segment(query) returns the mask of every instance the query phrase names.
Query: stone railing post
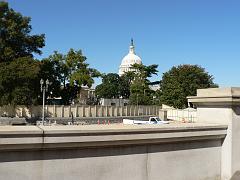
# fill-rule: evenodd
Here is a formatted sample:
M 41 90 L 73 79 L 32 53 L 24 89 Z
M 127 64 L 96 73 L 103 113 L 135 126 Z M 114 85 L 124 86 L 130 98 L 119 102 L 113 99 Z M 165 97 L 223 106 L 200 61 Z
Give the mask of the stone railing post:
M 103 113 L 104 109 L 103 106 L 100 106 L 98 113 L 99 117 L 103 117 L 104 115 L 104 111 Z
M 94 117 L 97 117 L 98 115 L 98 110 L 96 104 L 94 107 Z
M 82 106 L 78 106 L 79 109 L 78 114 L 79 112 L 79 117 L 84 117 L 84 111 L 85 111 L 83 106 L 81 105 Z
M 123 106 L 119 106 L 118 110 L 118 114 L 120 114 L 117 116 L 122 116 L 123 112 Z
M 71 117 L 71 112 L 72 114 L 71 110 L 72 111 L 71 105 L 69 105 L 68 110 L 68 112 L 69 116 L 67 117 Z
M 113 106 L 109 106 L 109 116 L 112 117 L 113 115 Z
M 87 109 L 88 112 L 87 117 L 92 117 L 91 108 L 90 104 L 87 108 L 88 110 Z
M 235 177 L 240 171 L 240 88 L 211 88 L 209 89 L 199 89 L 197 92 L 197 96 L 193 97 L 188 97 L 188 102 L 191 103 L 197 107 L 197 118 L 196 122 L 205 123 L 225 124 L 228 125 L 227 134 L 225 138 L 222 143 L 221 164 L 221 180 L 228 180 Z
M 78 117 L 78 107 L 79 106 L 75 105 L 75 118 Z
M 106 106 L 106 117 L 110 116 L 109 115 L 109 108 L 110 107 Z
M 62 105 L 61 108 L 61 116 L 63 119 L 64 115 L 64 105 Z

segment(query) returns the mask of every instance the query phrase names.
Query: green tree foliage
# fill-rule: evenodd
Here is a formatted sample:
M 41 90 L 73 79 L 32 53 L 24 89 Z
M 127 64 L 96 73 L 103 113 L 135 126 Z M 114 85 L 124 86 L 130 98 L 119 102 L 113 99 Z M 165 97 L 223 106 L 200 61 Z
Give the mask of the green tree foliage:
M 130 95 L 130 86 L 131 82 L 133 79 L 133 74 L 132 72 L 128 72 L 121 76 L 115 73 L 111 73 L 104 75 L 102 75 L 102 84 L 98 85 L 95 92 L 98 97 L 101 98 L 110 98 L 108 99 L 115 98 L 124 98 L 128 99 Z
M 86 63 L 86 59 L 88 59 L 82 54 L 81 50 L 77 51 L 75 51 L 72 49 L 70 49 L 70 50 L 66 56 L 66 63 L 68 70 L 68 74 L 70 82 L 70 85 L 75 85 L 79 87 L 83 86 L 81 85 L 91 87 L 94 82 L 94 77 L 98 77 L 101 75 L 97 70 L 93 68 L 89 68 L 89 64 Z
M 30 57 L 21 57 L 23 58 L 19 58 L 12 62 L 5 62 L 1 63 L 0 70 L 0 104 L 3 105 L 9 104 L 28 105 L 35 103 L 36 103 L 38 93 L 38 84 L 36 84 L 38 78 L 39 66 L 39 62 L 35 60 L 34 60 Z
M 18 58 L 21 57 L 31 56 L 32 58 L 32 53 L 34 53 L 41 54 L 40 47 L 41 49 L 44 45 L 44 36 L 43 34 L 39 35 L 34 35 L 30 34 L 32 29 L 31 25 L 30 24 L 31 18 L 22 16 L 20 13 L 14 11 L 13 9 L 9 8 L 8 3 L 6 2 L 0 2 L 0 62 L 6 62 L 13 61 Z
M 157 69 L 158 65 L 156 64 L 151 65 L 147 66 L 142 64 L 133 64 L 131 68 L 135 70 L 134 72 L 135 76 L 136 77 L 137 77 L 147 82 L 151 82 L 146 78 L 152 77 L 152 75 L 157 75 L 158 70 Z
M 89 64 L 86 63 L 86 57 L 82 54 L 81 50 L 77 51 L 70 49 L 68 53 L 64 55 L 55 51 L 54 54 L 45 59 L 43 59 L 42 64 L 41 72 L 39 76 L 50 80 L 52 83 L 49 89 L 53 92 L 51 96 L 56 97 L 61 96 L 64 104 L 68 104 L 74 100 L 77 96 L 82 86 L 86 86 L 91 87 L 94 82 L 94 77 L 100 76 L 100 73 L 95 69 L 89 68 Z
M 96 95 L 100 98 L 107 98 L 109 99 L 114 98 L 118 98 L 120 97 L 119 86 L 120 82 L 120 78 L 118 74 L 114 73 L 108 73 L 110 74 L 103 75 L 102 78 L 102 84 L 96 86 L 96 90 L 95 91 Z
M 135 70 L 134 71 L 130 71 L 125 73 L 121 76 L 115 73 L 110 73 L 106 75 L 103 75 L 102 80 L 102 84 L 98 85 L 95 92 L 98 97 L 101 98 L 123 98 L 130 99 L 130 103 L 136 105 L 145 105 L 152 104 L 153 91 L 149 88 L 149 84 L 151 83 L 148 78 L 152 76 L 153 74 L 157 74 L 157 70 L 158 65 L 153 65 L 147 66 L 140 64 L 135 64 L 131 67 Z
M 40 61 L 40 71 L 38 75 L 39 82 L 41 78 L 45 80 L 48 79 L 50 83 L 48 90 L 50 91 L 46 92 L 46 97 L 50 97 L 52 98 L 61 96 L 60 87 L 61 89 L 61 71 L 58 63 L 57 58 L 59 58 L 57 52 L 55 52 L 54 55 L 53 55 L 48 58 L 42 59 L 44 60 Z M 42 99 L 39 99 L 39 103 L 41 103 Z M 39 93 L 42 97 L 42 94 L 39 90 Z
M 77 97 L 81 86 L 86 86 L 91 87 L 94 82 L 93 78 L 99 76 L 100 74 L 96 69 L 90 68 L 86 61 L 86 57 L 82 55 L 82 51 L 76 51 L 72 49 L 65 55 L 56 52 L 48 58 L 44 59 L 40 62 L 33 59 L 33 53 L 41 54 L 41 49 L 44 45 L 44 35 L 33 35 L 31 32 L 32 28 L 30 24 L 31 18 L 23 16 L 9 7 L 7 2 L 0 2 L 0 104 L 27 104 L 29 105 L 37 102 L 37 99 L 41 101 L 37 96 L 41 95 L 39 82 L 41 78 L 45 80 L 48 79 L 51 83 L 49 87 L 49 91 L 46 97 L 50 96 L 57 97 L 62 96 L 64 104 L 67 104 Z
M 151 101 L 152 99 L 151 94 L 153 93 L 152 91 L 147 84 L 144 83 L 144 81 L 135 79 L 131 86 L 130 91 L 131 89 L 131 94 L 129 98 L 130 100 L 130 104 L 137 105 L 148 105 L 152 104 Z
M 130 103 L 136 105 L 148 105 L 153 103 L 153 93 L 154 93 L 149 87 L 149 86 L 151 83 L 149 79 L 147 79 L 153 76 L 151 75 L 157 75 L 158 70 L 157 69 L 158 65 L 154 64 L 152 65 L 146 66 L 142 64 L 134 64 L 133 66 L 132 64 L 132 69 L 134 69 L 134 73 L 133 75 L 134 77 L 132 82 L 130 86 L 130 95 L 129 100 L 130 98 Z
M 130 90 L 131 82 L 133 81 L 134 77 L 134 72 L 130 71 L 125 73 L 121 76 L 120 75 L 119 87 L 119 91 L 120 95 L 119 96 L 125 99 L 128 99 L 130 96 Z
M 39 83 L 38 79 L 39 67 L 39 62 L 33 59 L 33 53 L 41 54 L 40 48 L 44 47 L 44 35 L 32 35 L 31 32 L 30 18 L 23 16 L 9 7 L 7 2 L 0 2 L 0 104 L 24 104 L 29 105 L 35 103 L 37 99 Z
M 176 67 L 175 66 L 171 68 L 168 72 L 164 73 L 161 81 L 160 82 L 160 89 L 158 92 L 160 97 L 160 101 L 162 104 L 166 104 L 172 106 L 176 108 L 186 108 L 187 106 L 187 101 L 186 97 L 189 96 L 195 96 L 196 94 L 196 90 L 202 88 L 218 87 L 217 86 L 217 85 L 213 83 L 213 76 L 208 74 L 209 73 L 205 71 L 205 69 L 197 65 L 180 65 Z

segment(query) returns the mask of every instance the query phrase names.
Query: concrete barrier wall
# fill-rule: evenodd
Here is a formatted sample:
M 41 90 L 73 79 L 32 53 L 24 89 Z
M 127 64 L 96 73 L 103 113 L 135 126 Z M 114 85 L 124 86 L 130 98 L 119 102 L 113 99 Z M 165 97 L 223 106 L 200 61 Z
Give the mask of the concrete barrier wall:
M 163 110 L 167 111 L 167 119 L 169 119 L 179 121 L 196 122 L 197 120 L 197 110 L 192 108 L 182 109 L 167 108 Z
M 51 105 L 46 105 L 45 108 L 45 116 L 48 117 L 67 118 L 71 117 L 71 112 L 73 115 L 73 117 L 107 117 L 130 116 L 142 116 L 146 115 L 153 116 L 158 116 L 160 111 L 162 111 L 159 106 L 122 106 L 124 107 L 118 106 L 71 106 Z M 35 117 L 41 117 L 42 115 L 42 106 L 30 106 L 32 107 L 18 106 L 14 107 L 10 106 L 4 106 L 0 107 L 0 116 L 24 117 L 30 118 Z
M 197 122 L 207 124 L 211 123 L 220 124 L 224 124 L 228 125 L 227 135 L 225 139 L 224 139 L 222 143 L 221 160 L 221 180 L 236 180 L 240 179 L 240 140 L 239 142 L 240 136 L 240 88 L 234 87 L 229 88 L 219 88 L 201 89 L 197 90 L 197 96 L 188 97 L 189 102 L 194 104 L 197 108 Z
M 160 126 L 122 126 L 118 125 L 101 128 L 98 126 L 44 126 L 38 127 L 34 126 L 18 127 L 0 127 L 0 134 L 1 138 L 0 147 L 0 179 L 15 180 L 74 180 L 78 179 L 91 180 L 154 180 L 160 179 L 165 180 L 181 179 L 188 180 L 216 180 L 220 179 L 221 169 L 221 143 L 226 134 L 226 126 L 216 126 L 190 125 L 186 124 L 181 127 L 176 127 L 172 125 Z
M 25 180 L 35 179 L 37 180 L 60 179 L 112 180 L 110 179 L 118 180 L 122 179 L 131 180 L 155 180 L 159 179 L 164 180 L 180 179 L 189 180 L 235 180 L 240 179 L 240 132 L 240 88 L 216 88 L 212 89 L 197 90 L 197 96 L 193 97 L 188 97 L 190 102 L 197 106 L 197 120 L 193 123 L 176 123 L 160 125 L 143 125 L 139 126 L 129 125 L 113 125 L 103 126 L 99 125 L 79 126 L 25 126 L 21 127 L 7 126 L 0 126 L 0 179 L 16 180 L 14 179 Z M 76 113 L 83 117 L 89 114 L 85 107 L 80 107 Z M 129 107 L 123 107 L 117 110 L 124 115 L 129 115 L 130 111 Z M 145 114 L 151 114 L 158 110 L 147 107 L 141 108 Z M 108 107 L 100 107 L 101 111 L 105 114 L 110 117 Z M 22 109 L 19 113 L 26 114 L 33 113 L 33 110 L 29 111 Z M 58 113 L 63 114 L 64 107 L 60 107 Z M 166 116 L 165 111 L 161 116 Z

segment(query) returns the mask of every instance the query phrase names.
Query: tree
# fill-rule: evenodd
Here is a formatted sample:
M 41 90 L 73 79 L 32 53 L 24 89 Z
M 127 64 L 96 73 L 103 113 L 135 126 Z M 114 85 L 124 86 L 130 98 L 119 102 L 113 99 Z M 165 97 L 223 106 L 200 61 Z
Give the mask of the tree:
M 147 84 L 143 83 L 143 81 L 138 80 L 134 80 L 134 81 L 131 85 L 130 91 L 131 89 L 131 94 L 129 98 L 130 100 L 130 104 L 137 105 L 150 105 L 152 97 L 149 95 L 153 92 L 152 91 Z
M 130 86 L 132 81 L 134 77 L 134 73 L 132 72 L 127 72 L 121 76 L 115 73 L 111 73 L 104 75 L 102 75 L 102 84 L 98 85 L 95 92 L 98 97 L 101 98 L 110 98 L 108 99 L 117 98 L 121 98 L 128 99 L 130 95 Z
M 213 83 L 213 76 L 208 74 L 209 73 L 205 71 L 205 69 L 197 65 L 180 65 L 176 67 L 175 66 L 171 68 L 168 72 L 164 73 L 161 81 L 160 82 L 160 89 L 158 92 L 160 97 L 160 101 L 162 104 L 166 104 L 172 106 L 176 108 L 185 108 L 188 106 L 187 101 L 187 96 L 195 96 L 196 94 L 196 90 L 202 88 L 218 87 L 217 86 L 217 85 Z
M 150 81 L 146 78 L 152 77 L 152 75 L 157 75 L 158 70 L 157 69 L 158 65 L 156 64 L 151 65 L 147 66 L 142 64 L 133 64 L 131 68 L 132 69 L 134 69 L 134 72 L 135 76 L 141 78 L 141 79 L 149 82 Z
M 61 71 L 60 71 L 58 62 L 56 61 L 56 57 L 53 57 L 57 54 L 52 55 L 54 56 L 50 56 L 50 58 L 46 58 L 41 61 L 40 62 L 40 70 L 38 76 L 38 85 L 40 80 L 41 79 L 46 80 L 48 79 L 50 83 L 48 88 L 49 90 L 50 91 L 46 92 L 46 97 L 50 97 L 52 98 L 61 96 Z M 39 102 L 41 105 L 42 101 L 42 94 L 40 91 L 40 87 L 39 89 L 39 93 L 41 97 L 41 100 L 39 97 Z
M 142 64 L 134 64 L 133 66 L 132 64 L 132 69 L 134 69 L 134 76 L 132 82 L 130 86 L 130 95 L 129 100 L 130 98 L 130 104 L 139 105 L 148 105 L 153 103 L 152 101 L 153 97 L 153 95 L 152 97 L 153 92 L 149 87 L 149 86 L 151 83 L 149 79 L 147 79 L 153 76 L 151 75 L 157 75 L 158 70 L 157 69 L 158 65 L 154 64 L 152 65 L 146 66 Z
M 7 2 L 0 2 L 0 105 L 11 104 L 22 104 L 29 105 L 35 103 L 37 99 L 38 95 L 38 91 L 39 83 L 38 79 L 39 67 L 39 62 L 33 59 L 33 53 L 41 54 L 40 48 L 44 47 L 44 35 L 32 35 L 31 32 L 30 18 L 23 16 L 9 7 Z
M 42 65 L 40 76 L 43 77 L 48 78 L 52 84 L 49 88 L 52 92 L 51 96 L 56 97 L 61 96 L 64 104 L 69 104 L 75 99 L 76 99 L 82 86 L 86 86 L 91 87 L 94 82 L 94 77 L 97 77 L 101 74 L 95 69 L 89 68 L 89 64 L 86 63 L 86 57 L 82 54 L 81 50 L 76 51 L 71 48 L 68 53 L 64 55 L 55 51 L 53 55 L 51 55 L 47 58 L 42 60 L 43 67 Z
M 131 82 L 133 81 L 134 77 L 134 72 L 130 71 L 123 74 L 123 75 L 118 78 L 120 78 L 119 85 L 119 94 L 120 92 L 119 96 L 125 99 L 128 99 L 130 96 L 130 90 Z
M 102 78 L 102 84 L 96 86 L 96 90 L 95 91 L 96 95 L 100 98 L 109 98 L 107 99 L 115 98 L 119 98 L 120 96 L 119 86 L 120 84 L 120 78 L 118 74 L 114 73 L 108 73 L 110 74 L 103 75 Z
M 66 56 L 66 64 L 69 71 L 68 73 L 69 77 L 70 84 L 71 86 L 75 85 L 79 87 L 84 86 L 86 86 L 91 87 L 94 82 L 94 79 L 92 78 L 98 77 L 101 75 L 100 72 L 93 68 L 89 68 L 89 64 L 86 63 L 87 58 L 83 55 L 81 50 L 75 51 L 72 49 L 70 49 Z
M 14 61 L 10 63 L 6 62 L 1 63 L 0 72 L 0 104 L 3 105 L 10 104 L 17 105 L 30 105 L 37 102 L 38 89 L 39 85 L 38 77 L 39 67 L 39 62 L 35 60 L 34 60 L 30 57 L 22 57 L 24 58 L 19 58 Z
M 0 62 L 7 62 L 15 60 L 20 57 L 24 57 L 29 56 L 33 58 L 32 53 L 42 54 L 41 53 L 40 47 L 41 49 L 44 45 L 44 36 L 43 34 L 39 35 L 32 35 L 31 32 L 32 28 L 30 24 L 31 19 L 32 18 L 23 16 L 19 13 L 14 11 L 13 9 L 9 7 L 7 2 L 0 2 Z

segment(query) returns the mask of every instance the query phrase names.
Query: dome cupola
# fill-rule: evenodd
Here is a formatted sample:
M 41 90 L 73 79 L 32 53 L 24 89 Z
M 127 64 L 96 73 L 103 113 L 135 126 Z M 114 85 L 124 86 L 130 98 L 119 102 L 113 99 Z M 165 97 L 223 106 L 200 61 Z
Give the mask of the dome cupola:
M 124 74 L 124 73 L 129 71 L 133 71 L 134 70 L 130 68 L 133 64 L 137 63 L 138 64 L 142 64 L 142 61 L 140 57 L 135 54 L 135 48 L 133 43 L 133 39 L 131 39 L 131 43 L 129 48 L 129 52 L 122 60 L 121 64 L 119 68 L 119 74 L 120 76 Z

